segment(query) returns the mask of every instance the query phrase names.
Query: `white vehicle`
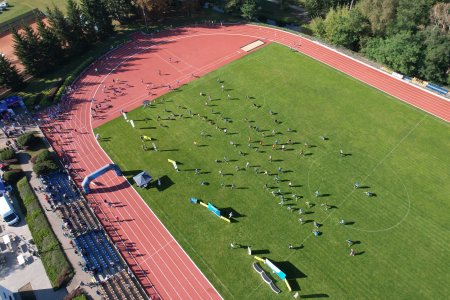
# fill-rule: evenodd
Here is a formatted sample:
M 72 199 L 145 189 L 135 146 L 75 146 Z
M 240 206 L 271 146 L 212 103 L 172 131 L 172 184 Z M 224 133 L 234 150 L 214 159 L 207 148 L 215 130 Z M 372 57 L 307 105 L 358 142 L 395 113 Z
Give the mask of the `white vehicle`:
M 4 221 L 9 225 L 13 225 L 17 224 L 20 220 L 19 216 L 17 214 L 14 210 L 6 194 L 2 194 L 0 197 L 0 214 Z

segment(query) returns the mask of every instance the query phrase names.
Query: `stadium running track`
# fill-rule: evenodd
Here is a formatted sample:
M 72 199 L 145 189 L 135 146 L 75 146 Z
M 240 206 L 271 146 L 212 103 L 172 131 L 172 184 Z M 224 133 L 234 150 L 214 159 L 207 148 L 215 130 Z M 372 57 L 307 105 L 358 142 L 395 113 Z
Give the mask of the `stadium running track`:
M 79 186 L 86 175 L 111 162 L 94 137 L 92 129 L 120 116 L 121 110 L 129 111 L 141 105 L 144 100 L 151 100 L 169 91 L 168 85 L 174 88 L 191 81 L 246 54 L 240 48 L 258 39 L 284 44 L 374 87 L 448 122 L 450 118 L 450 101 L 393 77 L 310 40 L 276 29 L 251 25 L 189 27 L 170 30 L 153 35 L 135 34 L 130 42 L 108 53 L 89 68 L 73 85 L 75 90 L 61 105 L 66 111 L 60 114 L 54 107 L 41 127 L 55 149 L 69 167 L 72 176 Z M 148 294 L 153 298 L 174 299 L 221 299 L 220 295 L 138 194 L 123 177 L 118 177 L 111 171 L 91 183 L 92 192 L 87 198 L 109 235 Z M 91 109 L 99 104 L 103 105 L 92 115 Z M 103 200 L 114 203 L 111 208 Z M 119 93 L 113 94 L 111 86 Z

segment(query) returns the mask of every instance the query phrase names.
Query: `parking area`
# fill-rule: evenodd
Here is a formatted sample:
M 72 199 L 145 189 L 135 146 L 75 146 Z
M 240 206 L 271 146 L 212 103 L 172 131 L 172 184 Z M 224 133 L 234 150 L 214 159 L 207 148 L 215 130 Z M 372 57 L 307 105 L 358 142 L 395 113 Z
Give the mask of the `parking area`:
M 27 294 L 27 299 L 62 299 L 66 293 L 65 289 L 54 292 L 50 282 L 46 275 L 44 267 L 38 255 L 36 247 L 33 243 L 30 231 L 22 216 L 20 223 L 14 226 L 8 226 L 2 221 L 0 228 L 0 285 L 8 291 L 1 290 L 5 293 L 9 292 L 15 294 L 16 299 L 22 299 L 16 296 Z M 20 212 L 19 208 L 14 205 L 16 212 Z M 13 201 L 15 205 L 18 202 Z

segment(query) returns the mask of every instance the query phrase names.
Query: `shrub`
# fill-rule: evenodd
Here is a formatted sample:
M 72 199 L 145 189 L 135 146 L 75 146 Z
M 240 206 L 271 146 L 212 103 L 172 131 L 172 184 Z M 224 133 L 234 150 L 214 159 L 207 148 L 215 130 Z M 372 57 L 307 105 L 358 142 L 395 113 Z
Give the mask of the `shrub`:
M 16 158 L 16 154 L 14 150 L 8 148 L 4 148 L 6 149 L 1 150 L 0 155 L 0 160 L 3 161 L 11 160 Z
M 60 85 L 54 96 L 53 102 L 58 102 L 61 98 L 67 86 L 70 86 L 72 83 L 80 73 L 84 71 L 96 58 L 90 56 L 82 63 L 69 74 L 67 74 L 66 78 L 63 83 L 64 84 Z
M 34 163 L 33 170 L 37 175 L 43 175 L 51 173 L 57 170 L 58 170 L 58 166 L 54 161 L 52 153 L 46 149 L 41 152 L 32 158 L 31 161 Z
M 3 173 L 3 180 L 9 183 L 10 184 L 14 184 L 20 179 L 21 179 L 24 174 L 22 170 L 20 169 L 12 169 L 14 170 L 5 171 L 7 172 Z
M 34 108 L 34 107 L 39 105 L 41 100 L 43 97 L 43 93 L 39 93 L 37 94 L 28 96 L 25 102 L 26 102 L 29 107 Z
M 85 294 L 85 291 L 81 288 L 77 288 L 65 296 L 63 300 L 87 300 L 87 298 Z
M 36 163 L 40 163 L 47 160 L 52 160 L 52 155 L 49 150 L 45 149 L 34 157 L 34 161 L 31 162 Z
M 44 175 L 49 174 L 57 170 L 58 170 L 58 168 L 57 164 L 54 163 L 53 160 L 43 160 L 45 161 L 37 162 L 33 167 L 33 171 L 38 175 Z
M 32 133 L 24 133 L 17 138 L 17 142 L 20 147 L 29 147 L 35 145 L 39 142 L 39 139 Z

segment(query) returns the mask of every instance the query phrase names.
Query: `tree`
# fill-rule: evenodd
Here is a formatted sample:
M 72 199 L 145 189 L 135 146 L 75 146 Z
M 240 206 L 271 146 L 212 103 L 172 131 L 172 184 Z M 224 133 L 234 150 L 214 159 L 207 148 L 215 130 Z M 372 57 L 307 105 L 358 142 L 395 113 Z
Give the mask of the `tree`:
M 363 50 L 364 54 L 373 59 L 388 66 L 398 72 L 412 76 L 417 76 L 422 67 L 424 50 L 423 47 L 423 40 L 421 35 L 418 35 L 408 31 L 403 31 L 385 39 L 379 38 L 374 38 L 368 41 L 367 45 Z
M 15 151 L 9 148 L 5 148 L 0 151 L 0 160 L 2 161 L 6 161 L 16 159 L 16 155 Z
M 58 38 L 53 29 L 45 25 L 41 19 L 37 19 L 37 27 L 39 35 L 39 42 L 38 49 L 36 49 L 40 56 L 40 60 L 43 68 L 42 71 L 44 73 L 51 69 L 55 66 L 62 60 L 63 56 L 63 52 L 61 46 L 61 42 Z
M 225 9 L 229 12 L 235 12 L 239 11 L 243 3 L 242 0 L 227 0 L 226 2 Z
M 304 3 L 306 9 L 311 17 L 324 16 L 327 14 L 331 7 L 332 8 L 337 8 L 337 7 L 350 5 L 354 2 L 351 0 L 305 0 Z
M 438 83 L 445 84 L 450 84 L 449 79 L 448 73 L 450 66 L 450 34 L 442 34 L 433 30 L 428 30 L 422 33 L 425 35 L 425 46 L 426 44 L 423 66 L 420 73 L 424 79 Z
M 325 22 L 323 18 L 321 17 L 316 17 L 310 22 L 309 27 L 315 35 L 320 37 L 322 38 L 326 38 L 325 27 Z
M 383 35 L 387 27 L 394 21 L 395 17 L 396 10 L 398 6 L 399 0 L 363 0 L 358 3 L 357 7 L 360 11 L 362 15 L 370 21 L 371 30 L 374 35 Z
M 20 33 L 17 30 L 13 31 L 13 36 L 15 53 L 22 63 L 29 74 L 40 76 L 49 70 L 58 63 L 62 57 L 61 47 L 60 42 L 52 30 L 45 25 L 41 19 L 36 20 L 38 27 L 38 33 L 33 30 L 30 25 L 25 25 Z
M 13 170 L 6 171 L 3 175 L 3 180 L 4 180 L 10 184 L 13 184 L 20 180 L 24 174 L 22 170 L 23 169 L 11 169 Z
M 444 33 L 450 30 L 450 3 L 437 3 L 431 8 L 429 16 L 431 21 L 435 26 L 437 28 Z
M 36 53 L 38 49 L 39 44 L 39 40 L 38 36 L 34 31 L 29 25 L 24 25 L 21 33 L 16 29 L 12 32 L 14 43 L 14 52 L 21 62 L 28 74 L 39 74 L 41 66 L 39 59 L 39 54 Z
M 104 0 L 81 0 L 81 9 L 86 31 L 87 31 L 89 36 L 98 39 L 102 39 L 106 37 L 112 33 L 114 28 L 113 29 L 112 20 L 106 8 Z
M 412 1 L 408 0 L 399 0 L 399 4 L 397 10 L 395 25 L 393 28 L 394 33 L 401 31 L 412 31 L 416 32 L 417 30 L 422 29 L 429 23 L 429 12 L 432 7 L 438 0 L 416 0 Z
M 21 147 L 29 147 L 34 146 L 39 142 L 39 138 L 37 137 L 32 133 L 24 133 L 17 138 L 17 144 Z
M 129 0 L 107 0 L 106 2 L 105 0 L 105 5 L 108 12 L 112 19 L 116 20 L 122 23 L 129 21 L 131 14 L 132 16 L 133 10 L 133 6 L 131 1 Z
M 49 174 L 58 170 L 58 167 L 53 160 L 46 160 L 39 163 L 36 163 L 33 167 L 33 171 L 39 176 Z
M 72 47 L 72 40 L 71 29 L 67 19 L 65 17 L 61 10 L 54 4 L 53 9 L 47 8 L 47 20 L 54 33 L 60 42 L 61 44 L 61 48 L 68 49 L 70 50 Z
M 138 7 L 142 10 L 146 12 L 155 20 L 159 19 L 168 8 L 171 3 L 171 1 L 165 0 L 136 0 L 135 2 Z
M 327 14 L 325 19 L 319 18 L 313 19 L 310 26 L 311 30 L 317 35 L 329 41 L 334 44 L 346 47 L 353 50 L 359 50 L 360 46 L 360 41 L 367 33 L 369 25 L 367 20 L 362 15 L 358 9 L 349 10 L 348 7 L 341 7 L 336 9 L 331 9 Z
M 47 160 L 51 160 L 53 159 L 52 155 L 49 150 L 46 149 L 44 150 L 32 158 L 32 162 L 35 163 L 40 163 Z
M 192 16 L 193 12 L 197 11 L 200 7 L 200 1 L 198 0 L 186 0 L 182 2 L 182 9 L 186 14 L 188 16 Z
M 15 91 L 17 90 L 24 85 L 24 80 L 23 76 L 19 73 L 17 69 L 4 54 L 0 53 L 0 86 L 4 85 L 5 86 Z
M 88 40 L 93 39 L 93 36 L 92 38 L 88 36 L 84 29 L 84 23 L 81 10 L 77 4 L 74 0 L 67 0 L 67 16 L 66 18 L 70 33 L 68 39 L 70 40 L 69 44 L 71 45 L 71 54 L 77 54 L 81 53 L 87 49 L 88 45 Z
M 244 0 L 244 1 L 240 9 L 241 11 L 241 16 L 245 19 L 249 21 L 253 20 L 256 15 L 258 8 L 255 0 Z

